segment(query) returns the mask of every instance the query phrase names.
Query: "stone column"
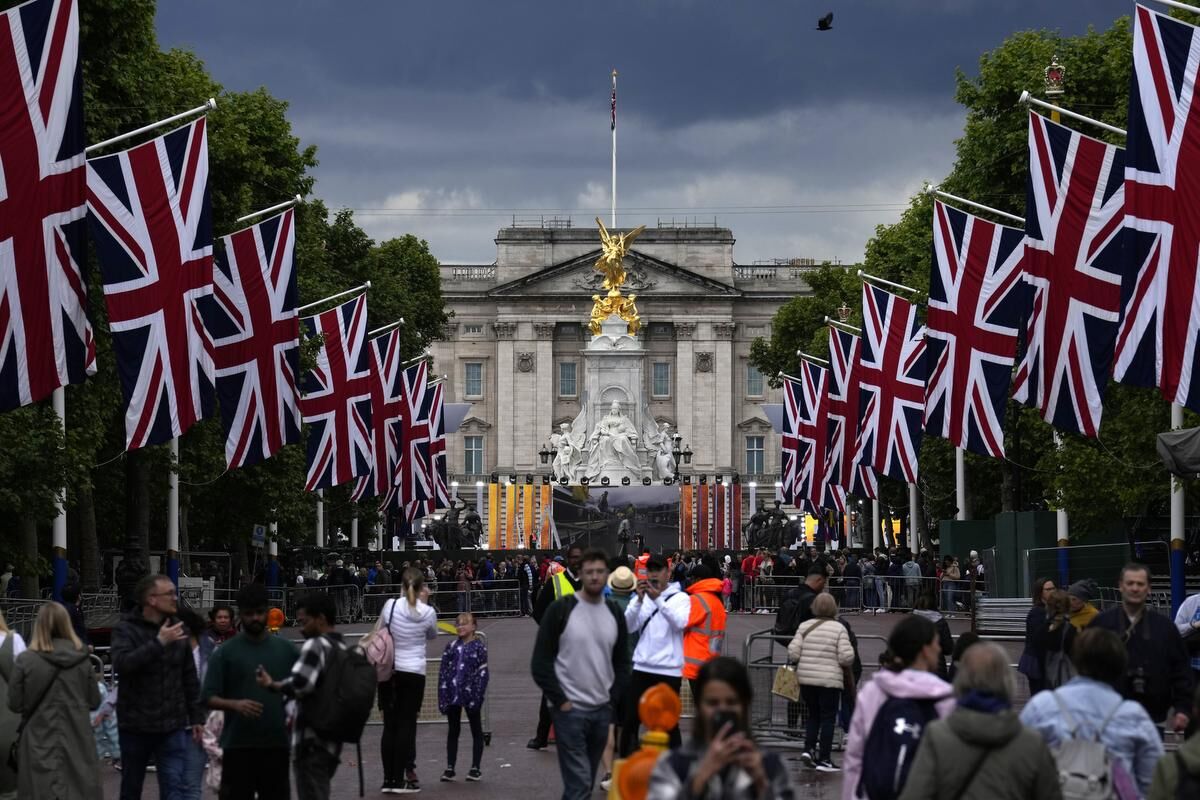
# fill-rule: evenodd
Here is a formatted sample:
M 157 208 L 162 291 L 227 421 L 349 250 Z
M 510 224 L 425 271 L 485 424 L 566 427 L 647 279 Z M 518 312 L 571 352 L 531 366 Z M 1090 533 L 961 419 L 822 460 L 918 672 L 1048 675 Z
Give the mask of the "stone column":
M 693 339 L 697 323 L 676 321 L 673 326 L 676 343 L 674 408 L 676 412 L 676 431 L 682 437 L 684 442 L 692 445 L 692 450 L 697 451 L 695 444 L 695 432 L 702 429 L 696 426 L 693 419 L 695 397 L 694 384 L 695 373 Z
M 719 401 L 715 403 L 712 428 L 714 432 L 714 461 L 717 468 L 722 471 L 734 466 L 732 442 L 734 433 L 733 409 L 738 377 L 734 373 L 736 361 L 733 354 L 733 340 L 736 323 L 729 321 L 713 322 L 712 327 L 715 341 L 714 352 L 714 379 L 716 386 L 722 387 Z
M 553 346 L 555 322 L 534 322 L 533 327 L 536 343 L 536 359 L 535 364 L 537 389 L 533 416 L 529 423 L 532 427 L 532 445 L 529 454 L 533 464 L 535 473 L 542 469 L 537 452 L 548 442 L 548 438 L 554 428 L 553 417 L 557 388 L 557 368 L 554 361 Z M 577 383 L 580 377 L 577 370 Z
M 498 321 L 492 324 L 496 339 L 496 357 L 494 367 L 494 375 L 490 377 L 495 389 L 497 423 L 501 420 L 511 421 L 515 416 L 514 372 L 515 368 L 514 338 L 517 328 L 517 323 L 512 321 Z M 510 424 L 497 424 L 495 466 L 506 470 L 514 467 L 514 426 Z

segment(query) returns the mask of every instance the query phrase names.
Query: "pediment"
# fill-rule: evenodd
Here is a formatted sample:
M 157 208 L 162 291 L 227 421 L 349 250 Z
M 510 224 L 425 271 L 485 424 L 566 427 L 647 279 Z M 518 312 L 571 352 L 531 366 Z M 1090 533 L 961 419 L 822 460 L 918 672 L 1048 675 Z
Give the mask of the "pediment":
M 742 293 L 733 286 L 634 250 L 626 255 L 623 263 L 628 275 L 622 291 L 646 297 L 684 295 L 692 297 L 735 297 Z M 593 268 L 602 251 L 598 249 L 578 257 L 543 269 L 493 288 L 488 294 L 493 297 L 542 296 L 587 297 L 602 292 L 601 283 L 604 277 Z
M 767 420 L 760 417 L 750 417 L 736 424 L 736 427 L 743 432 L 754 434 L 764 434 L 772 431 L 771 423 Z

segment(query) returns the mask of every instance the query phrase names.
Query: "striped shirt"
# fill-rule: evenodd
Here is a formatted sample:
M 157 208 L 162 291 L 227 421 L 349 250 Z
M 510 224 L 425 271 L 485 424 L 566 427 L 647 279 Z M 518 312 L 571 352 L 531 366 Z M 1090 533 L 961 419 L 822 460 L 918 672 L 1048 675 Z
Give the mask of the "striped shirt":
M 335 641 L 339 647 L 345 647 L 341 634 L 332 631 L 325 635 L 313 637 L 305 640 L 297 660 L 287 678 L 280 682 L 280 692 L 299 701 L 315 692 L 326 665 L 328 654 Z M 325 740 L 305 724 L 303 706 L 300 702 L 292 733 L 292 746 L 294 751 L 303 742 L 310 742 L 324 749 L 336 758 L 340 758 L 342 743 Z

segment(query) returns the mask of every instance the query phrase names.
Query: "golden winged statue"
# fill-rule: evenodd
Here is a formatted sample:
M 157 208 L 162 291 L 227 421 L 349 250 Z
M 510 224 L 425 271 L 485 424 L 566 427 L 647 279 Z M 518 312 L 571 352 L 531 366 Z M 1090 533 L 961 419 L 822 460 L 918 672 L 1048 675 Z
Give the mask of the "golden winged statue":
M 596 220 L 599 227 L 602 244 L 602 253 L 594 267 L 604 275 L 603 288 L 607 290 L 607 296 L 595 295 L 590 322 L 590 329 L 594 335 L 599 335 L 603 321 L 615 314 L 625 321 L 630 335 L 636 335 L 640 327 L 640 319 L 634 302 L 637 296 L 624 297 L 620 290 L 626 279 L 626 272 L 623 266 L 623 259 L 633 241 L 646 229 L 643 225 L 618 236 L 611 235 L 598 216 Z

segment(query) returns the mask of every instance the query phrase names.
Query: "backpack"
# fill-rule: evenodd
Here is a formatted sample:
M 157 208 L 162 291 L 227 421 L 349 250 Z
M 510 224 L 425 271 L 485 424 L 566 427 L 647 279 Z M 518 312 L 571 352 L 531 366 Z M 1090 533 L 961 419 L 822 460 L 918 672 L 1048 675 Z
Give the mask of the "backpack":
M 906 698 L 889 696 L 876 714 L 864 745 L 864 753 L 871 754 L 864 760 L 857 793 L 872 800 L 896 800 L 902 791 L 922 737 L 928 724 L 938 719 L 936 703 L 943 698 Z
M 790 592 L 777 611 L 773 628 L 773 634 L 778 637 L 781 644 L 788 644 L 797 632 L 799 625 L 811 615 L 812 594 L 800 594 L 798 591 L 794 593 Z
M 1059 707 L 1063 719 L 1069 727 L 1069 737 L 1052 748 L 1061 787 L 1063 800 L 1110 800 L 1118 797 L 1117 784 L 1130 781 L 1130 777 L 1119 760 L 1111 758 L 1104 744 L 1099 741 L 1099 732 L 1104 729 L 1124 701 L 1119 700 L 1089 738 L 1077 737 L 1079 726 L 1055 690 L 1051 693 Z
M 1200 776 L 1190 772 L 1180 751 L 1176 750 L 1173 757 L 1176 763 L 1177 775 L 1176 798 L 1184 800 L 1193 800 L 1193 798 L 1200 797 Z
M 328 647 L 324 667 L 316 689 L 302 702 L 303 722 L 325 740 L 339 742 L 358 742 L 373 708 L 377 686 L 375 669 L 362 650 L 328 638 Z
M 395 646 L 390 631 L 390 626 L 397 602 L 394 598 L 385 624 L 381 615 L 377 628 L 362 640 L 361 647 L 368 663 L 372 665 L 375 671 L 377 682 L 384 682 L 390 680 L 394 671 Z
M 1044 680 L 1047 688 L 1052 689 L 1058 688 L 1065 684 L 1075 676 L 1076 672 L 1068 654 L 1066 636 L 1070 624 L 1064 620 L 1063 630 L 1059 650 L 1047 653 L 1045 661 Z

